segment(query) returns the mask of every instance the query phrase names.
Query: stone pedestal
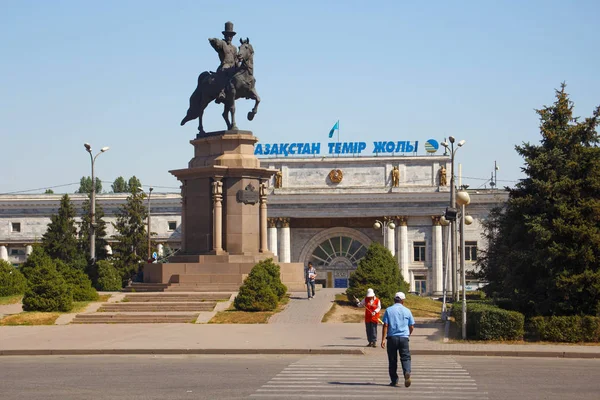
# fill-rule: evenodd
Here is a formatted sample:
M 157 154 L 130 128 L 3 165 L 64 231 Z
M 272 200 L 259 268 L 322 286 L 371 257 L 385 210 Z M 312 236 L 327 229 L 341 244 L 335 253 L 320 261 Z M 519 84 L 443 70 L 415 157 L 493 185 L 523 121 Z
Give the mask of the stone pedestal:
M 235 285 L 239 286 L 252 267 L 262 259 L 277 257 L 267 249 L 267 199 L 265 187 L 267 181 L 277 171 L 260 167 L 260 162 L 254 154 L 254 145 L 258 140 L 250 131 L 230 130 L 209 133 L 190 142 L 194 147 L 194 157 L 189 161 L 188 168 L 169 171 L 181 182 L 182 198 L 182 248 L 178 255 L 170 258 L 168 264 L 146 264 L 144 274 L 144 281 L 148 283 L 163 283 L 180 284 L 184 282 L 214 284 L 221 282 L 230 290 Z M 295 288 L 299 282 L 303 284 L 303 267 L 301 263 L 280 264 L 285 283 Z

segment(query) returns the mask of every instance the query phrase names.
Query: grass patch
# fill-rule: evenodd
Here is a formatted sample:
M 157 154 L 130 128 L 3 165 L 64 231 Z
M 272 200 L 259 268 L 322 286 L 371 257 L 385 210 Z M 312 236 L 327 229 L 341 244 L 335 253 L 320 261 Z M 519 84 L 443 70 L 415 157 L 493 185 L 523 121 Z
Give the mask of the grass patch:
M 332 306 L 329 310 L 323 317 L 321 322 L 324 323 L 328 322 L 333 316 L 335 314 L 338 307 L 339 306 L 335 303 L 334 302 Z
M 62 314 L 66 314 L 61 312 L 22 312 L 17 314 L 7 316 L 0 320 L 0 326 L 6 326 L 23 325 L 27 326 L 42 325 L 54 325 L 57 319 Z M 72 310 L 67 313 L 79 313 L 84 311 L 90 303 L 95 303 L 90 301 L 84 301 L 82 302 L 73 302 L 74 306 Z M 105 302 L 112 296 L 109 294 L 107 295 L 100 295 L 98 300 L 94 302 Z M 21 296 L 8 296 L 11 297 L 16 297 L 20 302 Z M 2 297 L 1 299 L 5 299 L 8 297 Z
M 440 318 L 441 314 L 442 306 L 442 302 L 437 300 L 433 300 L 427 297 L 422 297 L 414 295 L 408 294 L 404 303 L 405 306 L 410 309 L 414 317 Z
M 24 312 L 22 313 L 16 314 L 8 316 L 0 320 L 0 326 L 19 325 L 25 325 L 29 326 L 38 325 L 54 325 L 56 320 L 62 314 L 57 312 Z
M 21 299 L 22 299 L 23 295 L 11 295 L 13 296 L 8 296 L 0 297 L 0 305 L 8 305 L 20 303 Z
M 271 316 L 282 311 L 289 302 L 289 297 L 285 296 L 279 303 L 278 307 L 273 311 L 264 311 L 256 312 L 240 311 L 236 310 L 232 303 L 227 310 L 218 312 L 208 323 L 211 324 L 266 324 Z
M 357 307 L 353 301 L 349 301 L 346 294 L 336 294 L 333 305 L 323 318 L 321 322 L 359 323 L 364 321 L 364 308 Z M 404 305 L 408 307 L 416 318 L 440 318 L 442 304 L 440 301 L 432 300 L 426 297 L 422 297 L 408 294 Z M 380 313 L 382 318 L 385 311 L 383 307 Z

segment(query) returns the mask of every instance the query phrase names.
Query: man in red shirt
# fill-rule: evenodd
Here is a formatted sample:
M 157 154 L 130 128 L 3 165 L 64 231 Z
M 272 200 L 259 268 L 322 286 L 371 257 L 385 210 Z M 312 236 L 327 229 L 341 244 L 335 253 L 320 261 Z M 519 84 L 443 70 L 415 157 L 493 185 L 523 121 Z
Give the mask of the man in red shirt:
M 369 288 L 367 291 L 366 297 L 361 301 L 356 303 L 358 307 L 365 307 L 365 321 L 367 337 L 369 342 L 367 347 L 371 347 L 375 348 L 377 340 L 377 327 L 380 316 L 381 304 L 380 300 L 375 296 L 373 289 Z

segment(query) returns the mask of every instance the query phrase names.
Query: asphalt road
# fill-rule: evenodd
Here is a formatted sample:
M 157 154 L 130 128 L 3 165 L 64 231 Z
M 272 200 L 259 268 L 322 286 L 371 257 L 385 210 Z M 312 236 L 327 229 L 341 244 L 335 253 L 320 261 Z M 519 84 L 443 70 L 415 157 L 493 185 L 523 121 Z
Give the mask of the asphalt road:
M 409 388 L 388 388 L 387 361 L 383 352 L 374 356 L 156 356 L 76 356 L 0 357 L 0 396 L 1 400 L 76 399 L 162 399 L 299 399 L 303 398 L 334 399 L 396 399 L 405 397 L 412 399 L 561 399 L 599 399 L 600 388 L 600 360 L 571 359 L 426 356 L 413 357 L 413 385 Z

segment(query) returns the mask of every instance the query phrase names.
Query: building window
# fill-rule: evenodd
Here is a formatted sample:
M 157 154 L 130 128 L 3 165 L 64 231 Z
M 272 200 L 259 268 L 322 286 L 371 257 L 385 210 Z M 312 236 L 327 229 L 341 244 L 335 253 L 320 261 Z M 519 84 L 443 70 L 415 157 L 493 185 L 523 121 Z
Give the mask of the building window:
M 25 255 L 25 251 L 21 249 L 11 249 L 10 251 L 10 255 L 12 256 L 16 256 Z
M 168 224 L 168 230 L 171 231 L 175 231 L 177 226 L 177 222 L 175 221 L 169 221 Z
M 21 232 L 21 223 L 17 222 L 12 222 L 11 225 L 11 232 Z
M 425 262 L 426 247 L 426 243 L 424 242 L 414 242 L 413 244 L 414 256 L 414 261 L 417 262 Z
M 476 240 L 471 242 L 467 241 L 466 243 L 465 241 L 465 260 L 470 261 L 476 261 L 477 259 L 477 244 Z
M 341 236 L 335 236 L 323 241 L 314 251 L 309 260 L 317 267 L 321 267 L 326 266 L 335 269 L 355 268 L 358 264 L 359 260 L 365 256 L 367 249 L 362 243 L 349 237 Z

